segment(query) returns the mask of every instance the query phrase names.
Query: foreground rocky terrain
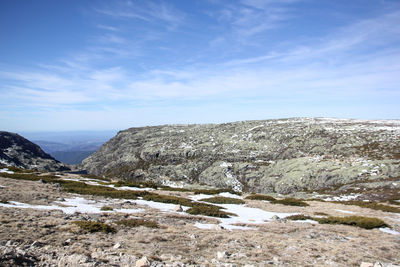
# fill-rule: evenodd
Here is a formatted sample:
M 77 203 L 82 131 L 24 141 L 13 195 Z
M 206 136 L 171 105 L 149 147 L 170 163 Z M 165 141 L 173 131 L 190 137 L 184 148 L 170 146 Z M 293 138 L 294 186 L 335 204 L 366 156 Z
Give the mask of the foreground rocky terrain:
M 67 173 L 37 173 L 4 166 L 0 170 L 0 223 L 0 266 L 212 266 L 374 266 L 400 266 L 400 204 L 399 200 L 367 202 L 368 208 L 359 203 L 349 203 L 347 199 L 357 199 L 358 195 L 333 195 L 309 194 L 304 199 L 290 202 L 283 196 L 275 200 L 261 195 L 237 195 L 216 190 L 193 191 L 168 187 L 159 187 L 152 184 L 123 184 L 113 181 Z M 189 214 L 189 208 L 202 203 L 211 196 L 218 196 L 225 201 L 243 201 L 242 204 L 214 204 L 233 214 L 225 218 Z M 386 224 L 370 229 L 348 225 L 323 223 L 319 218 L 348 218 L 352 215 L 379 219 Z M 287 216 L 300 214 L 312 217 L 296 221 Z M 256 200 L 261 196 L 269 200 Z M 334 198 L 344 201 L 334 202 Z M 176 203 L 186 204 L 181 206 Z
M 69 170 L 68 166 L 58 161 L 45 152 L 37 145 L 17 134 L 3 131 L 0 131 L 0 164 L 4 164 L 17 167 L 32 169 L 37 169 L 42 171 L 46 171 Z
M 373 121 L 326 119 L 296 118 L 291 119 L 256 121 L 248 121 L 232 123 L 203 125 L 169 125 L 152 127 L 132 128 L 120 132 L 91 156 L 83 161 L 83 168 L 90 173 L 139 181 L 153 181 L 158 183 L 187 185 L 202 184 L 224 188 L 231 188 L 237 191 L 284 194 L 314 190 L 343 190 L 361 191 L 371 189 L 397 187 L 392 183 L 400 178 L 400 121 Z

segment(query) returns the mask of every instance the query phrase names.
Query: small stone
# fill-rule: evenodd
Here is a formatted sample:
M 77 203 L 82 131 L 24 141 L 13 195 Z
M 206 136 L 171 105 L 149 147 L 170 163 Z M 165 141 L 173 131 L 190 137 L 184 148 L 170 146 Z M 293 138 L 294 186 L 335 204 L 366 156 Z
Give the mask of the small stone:
M 142 257 L 140 260 L 136 261 L 135 267 L 136 266 L 137 267 L 148 267 L 150 266 L 150 262 L 148 260 L 146 256 Z
M 174 207 L 174 211 L 177 212 L 182 212 L 183 210 L 181 205 L 177 205 Z
M 31 245 L 31 247 L 41 247 L 42 245 L 43 244 L 37 241 L 34 241 Z
M 274 215 L 271 219 L 274 221 L 278 221 L 280 218 L 276 215 Z
M 58 200 L 56 201 L 64 201 L 66 200 L 62 197 L 60 197 L 56 199 Z
M 64 241 L 64 245 L 69 245 L 71 243 L 71 239 L 68 239 Z
M 45 180 L 41 179 L 40 178 L 39 182 L 44 184 L 47 183 Z
M 379 262 L 377 262 L 372 266 L 375 267 L 383 267 L 383 264 Z
M 372 267 L 375 265 L 373 263 L 367 262 L 362 262 L 360 265 L 360 267 Z
M 12 241 L 10 240 L 8 240 L 6 244 L 6 246 L 12 246 Z
M 224 228 L 222 226 L 218 225 L 213 225 L 212 228 L 214 230 L 223 230 Z
M 121 243 L 117 242 L 119 243 L 116 243 L 113 247 L 114 249 L 118 249 L 122 247 Z
M 227 253 L 224 251 L 222 252 L 217 252 L 217 258 L 220 259 L 224 259 L 228 257 Z

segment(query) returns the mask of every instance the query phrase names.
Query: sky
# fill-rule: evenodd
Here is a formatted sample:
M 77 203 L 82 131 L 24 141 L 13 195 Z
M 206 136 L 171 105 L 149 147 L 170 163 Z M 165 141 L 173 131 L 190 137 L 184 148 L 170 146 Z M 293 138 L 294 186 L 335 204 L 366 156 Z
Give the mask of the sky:
M 166 124 L 210 123 L 295 117 L 328 117 L 370 119 L 400 119 L 400 0 L 337 0 L 333 1 L 307 0 L 129 0 L 125 1 L 91 0 L 2 0 L 0 4 L 0 130 L 13 131 L 57 131 L 120 130 L 132 127 Z

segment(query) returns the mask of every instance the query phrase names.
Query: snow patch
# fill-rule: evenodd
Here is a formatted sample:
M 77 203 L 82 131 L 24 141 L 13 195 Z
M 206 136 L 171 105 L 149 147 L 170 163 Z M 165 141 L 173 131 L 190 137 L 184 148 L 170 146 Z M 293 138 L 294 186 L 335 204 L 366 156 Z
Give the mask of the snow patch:
M 243 197 L 238 195 L 227 192 L 222 192 L 217 195 L 219 195 L 223 197 L 226 197 L 239 199 L 243 199 Z
M 11 171 L 7 168 L 2 168 L 4 169 L 0 169 L 0 173 L 14 174 L 14 171 Z
M 101 207 L 108 204 L 114 204 L 108 201 L 98 202 L 90 200 L 85 199 L 80 197 L 65 199 L 65 201 L 56 201 L 54 205 L 36 205 L 24 203 L 19 202 L 11 201 L 7 204 L 0 203 L 0 207 L 15 208 L 28 208 L 42 210 L 60 210 L 67 214 L 72 214 L 76 212 L 83 213 L 112 213 L 116 212 L 127 213 L 137 213 L 143 211 L 142 209 L 115 209 L 111 211 L 101 211 Z
M 354 214 L 355 212 L 343 210 L 337 209 L 335 210 L 343 213 L 351 214 Z
M 393 230 L 389 228 L 379 228 L 380 231 L 391 234 L 396 235 L 400 235 L 400 232 Z

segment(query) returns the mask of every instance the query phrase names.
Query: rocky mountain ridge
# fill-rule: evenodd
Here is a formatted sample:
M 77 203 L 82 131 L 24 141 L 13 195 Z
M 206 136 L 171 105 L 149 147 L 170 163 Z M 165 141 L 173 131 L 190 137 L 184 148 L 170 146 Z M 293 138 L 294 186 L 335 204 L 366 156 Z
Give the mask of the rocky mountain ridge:
M 0 164 L 1 164 L 29 169 L 37 169 L 41 171 L 58 171 L 69 170 L 68 166 L 56 160 L 48 154 L 46 153 L 37 145 L 17 134 L 4 131 L 0 131 Z
M 289 193 L 353 185 L 358 188 L 360 183 L 379 187 L 392 186 L 392 182 L 400 177 L 400 120 L 367 121 L 361 120 L 317 118 L 293 118 L 289 119 L 254 121 L 247 121 L 219 124 L 193 125 L 172 125 L 132 128 L 120 132 L 91 156 L 83 161 L 83 167 L 90 173 L 124 179 L 153 181 L 164 184 L 173 184 L 179 186 L 190 184 L 204 184 L 218 187 L 231 188 L 238 191 L 248 191 L 264 193 Z

